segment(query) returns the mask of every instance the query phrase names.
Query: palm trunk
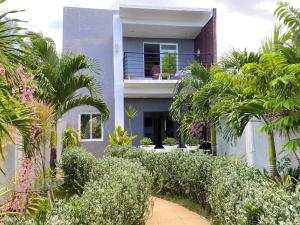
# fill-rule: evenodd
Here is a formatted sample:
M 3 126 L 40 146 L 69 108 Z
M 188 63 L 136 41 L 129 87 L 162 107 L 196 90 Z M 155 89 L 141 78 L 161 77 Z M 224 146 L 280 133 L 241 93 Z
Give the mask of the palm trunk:
M 276 163 L 277 165 L 276 149 L 274 140 L 274 136 L 273 132 L 269 132 L 271 133 L 268 133 L 268 150 L 269 166 L 269 170 L 270 176 L 273 180 L 278 174 L 277 167 Z
M 211 124 L 210 127 L 210 135 L 211 147 L 212 155 L 215 156 L 217 155 L 217 150 L 216 135 L 216 130 L 215 126 Z
M 56 122 L 52 130 L 51 135 L 51 146 L 50 161 L 50 165 L 52 176 L 56 177 L 56 170 L 57 154 L 57 125 Z

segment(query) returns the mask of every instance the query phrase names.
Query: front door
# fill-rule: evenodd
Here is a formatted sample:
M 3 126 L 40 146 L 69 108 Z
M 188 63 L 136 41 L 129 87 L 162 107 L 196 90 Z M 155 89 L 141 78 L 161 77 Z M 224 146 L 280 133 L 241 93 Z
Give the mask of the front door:
M 156 146 L 156 148 L 162 148 L 162 143 L 164 138 L 167 137 L 173 137 L 177 138 L 175 126 L 174 122 L 170 119 L 169 114 L 168 112 L 145 112 L 144 115 L 144 136 L 147 137 L 151 138 L 151 139 Z

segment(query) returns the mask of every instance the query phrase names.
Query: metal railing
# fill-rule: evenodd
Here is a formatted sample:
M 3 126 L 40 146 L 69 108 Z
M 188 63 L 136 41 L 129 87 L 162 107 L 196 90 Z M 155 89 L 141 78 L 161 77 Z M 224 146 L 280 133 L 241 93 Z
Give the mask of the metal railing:
M 187 65 L 191 63 L 196 61 L 202 63 L 205 67 L 209 68 L 213 61 L 212 55 L 208 54 L 184 53 L 163 53 L 147 52 L 143 53 L 137 52 L 124 52 L 123 63 L 124 79 L 180 79 L 181 76 L 183 76 Z

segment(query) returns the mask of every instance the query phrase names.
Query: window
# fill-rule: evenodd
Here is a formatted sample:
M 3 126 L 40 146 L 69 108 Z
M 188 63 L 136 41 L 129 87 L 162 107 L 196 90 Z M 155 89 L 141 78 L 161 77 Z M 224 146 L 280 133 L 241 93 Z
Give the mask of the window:
M 81 114 L 79 119 L 80 119 L 79 125 L 80 127 L 80 139 L 84 141 L 85 140 L 96 140 L 101 141 L 103 132 L 102 127 L 101 115 L 96 113 L 83 113 L 85 114 Z

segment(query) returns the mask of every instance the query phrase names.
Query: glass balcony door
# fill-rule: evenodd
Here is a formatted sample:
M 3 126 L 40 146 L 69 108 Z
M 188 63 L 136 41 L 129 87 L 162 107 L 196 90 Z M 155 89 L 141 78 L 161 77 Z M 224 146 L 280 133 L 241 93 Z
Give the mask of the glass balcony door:
M 145 77 L 159 78 L 163 77 L 160 75 L 165 74 L 171 76 L 175 74 L 178 69 L 178 45 L 173 43 L 144 43 L 144 71 Z
M 177 44 L 160 44 L 160 70 L 163 74 L 174 75 L 178 69 L 178 53 Z

